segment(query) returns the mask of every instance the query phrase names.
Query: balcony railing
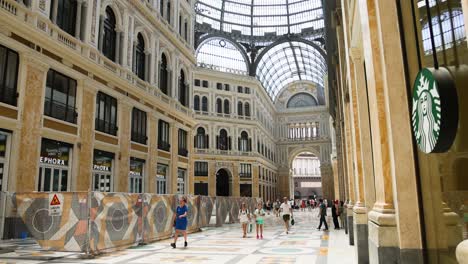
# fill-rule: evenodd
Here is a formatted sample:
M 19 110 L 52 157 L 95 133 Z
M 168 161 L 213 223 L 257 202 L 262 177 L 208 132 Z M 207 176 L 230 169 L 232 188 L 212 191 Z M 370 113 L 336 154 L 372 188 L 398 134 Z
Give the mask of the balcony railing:
M 167 142 L 158 142 L 158 149 L 169 152 L 170 150 L 170 144 Z

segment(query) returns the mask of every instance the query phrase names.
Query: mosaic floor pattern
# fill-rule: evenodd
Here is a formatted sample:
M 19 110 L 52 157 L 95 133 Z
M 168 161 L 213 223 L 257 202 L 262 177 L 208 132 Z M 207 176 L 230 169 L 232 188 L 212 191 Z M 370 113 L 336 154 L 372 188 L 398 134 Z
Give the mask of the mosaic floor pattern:
M 99 256 L 92 259 L 84 259 L 78 254 L 47 252 L 39 251 L 35 248 L 27 247 L 8 253 L 0 254 L 0 263 L 111 263 L 134 264 L 159 263 L 177 263 L 226 264 L 243 263 L 281 264 L 318 263 L 316 264 L 337 263 L 337 256 L 329 256 L 329 245 L 340 245 L 339 255 L 346 253 L 342 257 L 348 263 L 353 263 L 354 255 L 352 249 L 343 242 L 339 243 L 329 242 L 334 239 L 343 240 L 347 238 L 342 230 L 326 232 L 315 230 L 318 224 L 317 211 L 310 212 L 295 212 L 295 218 L 296 224 L 287 235 L 285 234 L 281 219 L 270 215 L 266 217 L 264 231 L 264 240 L 256 240 L 255 226 L 252 233 L 249 233 L 247 238 L 242 238 L 241 228 L 239 224 L 226 225 L 220 228 L 207 228 L 201 232 L 189 235 L 189 248 L 183 248 L 183 238 L 178 239 L 178 248 L 172 249 L 169 244 L 172 240 L 164 240 L 153 243 Z

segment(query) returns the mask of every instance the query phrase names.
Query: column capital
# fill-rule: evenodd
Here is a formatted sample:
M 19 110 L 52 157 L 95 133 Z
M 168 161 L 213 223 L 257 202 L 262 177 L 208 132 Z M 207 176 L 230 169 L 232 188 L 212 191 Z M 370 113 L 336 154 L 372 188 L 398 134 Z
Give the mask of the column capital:
M 353 47 L 349 49 L 349 53 L 351 58 L 354 62 L 360 62 L 362 59 L 362 50 L 361 48 Z

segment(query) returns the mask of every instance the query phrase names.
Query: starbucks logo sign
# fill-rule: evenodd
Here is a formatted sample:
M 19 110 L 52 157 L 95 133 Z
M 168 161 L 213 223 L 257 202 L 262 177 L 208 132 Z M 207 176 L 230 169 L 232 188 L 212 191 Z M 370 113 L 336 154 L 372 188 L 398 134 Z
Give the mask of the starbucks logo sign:
M 453 143 L 456 133 L 458 121 L 458 107 L 457 96 L 454 82 L 452 76 L 446 68 L 432 69 L 425 68 L 419 72 L 413 88 L 412 117 L 412 122 L 413 132 L 417 143 L 420 150 L 425 153 L 435 153 L 447 151 Z

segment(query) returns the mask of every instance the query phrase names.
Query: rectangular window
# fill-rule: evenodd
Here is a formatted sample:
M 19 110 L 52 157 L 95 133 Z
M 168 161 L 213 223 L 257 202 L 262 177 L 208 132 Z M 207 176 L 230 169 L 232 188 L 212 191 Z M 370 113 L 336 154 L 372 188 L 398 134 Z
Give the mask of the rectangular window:
M 250 178 L 252 177 L 252 173 L 251 164 L 249 164 L 241 163 L 240 166 L 240 175 L 239 173 L 240 178 Z
M 112 180 L 113 170 L 114 154 L 103 151 L 98 150 L 94 150 L 93 165 L 93 172 L 92 170 L 93 178 L 93 190 L 103 192 L 113 192 L 113 187 Z
M 157 194 L 166 194 L 167 192 L 167 182 L 168 166 L 163 164 L 157 164 L 156 186 L 156 190 Z
M 208 176 L 208 162 L 202 162 L 196 161 L 195 164 L 195 176 Z
M 195 79 L 194 81 L 194 85 L 198 87 L 199 87 L 201 83 L 199 79 Z
M 240 196 L 243 197 L 252 197 L 252 184 L 240 184 Z
M 225 84 L 224 87 L 225 91 L 230 91 L 230 85 L 229 84 Z
M 238 93 L 243 93 L 243 87 L 242 86 L 238 86 L 237 90 L 238 88 Z
M 177 187 L 177 194 L 185 194 L 186 192 L 186 170 L 184 169 L 178 168 Z
M 96 116 L 95 122 L 96 130 L 102 132 L 113 135 L 115 136 L 117 131 L 117 100 L 113 97 L 101 92 L 97 93 L 96 106 Z
M 41 145 L 41 151 L 39 161 L 39 169 L 38 186 L 37 190 L 40 192 L 46 192 L 53 191 L 51 192 L 69 191 L 69 181 L 72 149 L 72 145 L 66 143 L 43 138 Z
M 0 44 L 0 102 L 15 106 L 17 105 L 17 84 L 18 70 L 19 60 L 18 53 L 5 47 Z
M 250 88 L 249 87 L 245 87 L 244 89 L 244 93 L 246 94 L 250 94 Z
M 129 183 L 129 192 L 132 193 L 141 193 L 143 192 L 143 188 L 144 170 L 145 161 L 140 159 L 134 158 L 130 158 L 130 162 Z
M 170 151 L 170 138 L 169 133 L 170 128 L 169 127 L 169 123 L 166 122 L 162 120 L 159 120 L 158 123 L 158 149 L 160 149 L 166 151 Z
M 133 108 L 132 113 L 132 121 L 131 140 L 134 142 L 145 144 L 147 143 L 147 113 L 136 108 Z
M 179 155 L 187 157 L 188 156 L 187 143 L 187 132 L 181 129 L 179 129 L 178 132 L 178 153 Z
M 208 81 L 204 80 L 203 79 L 202 85 L 204 88 L 208 88 L 209 86 L 209 85 Z
M 217 90 L 223 90 L 223 84 L 222 83 L 218 83 L 216 84 Z
M 76 105 L 76 88 L 77 84 L 76 80 L 70 78 L 58 72 L 53 70 L 49 70 L 47 74 L 46 91 L 45 95 L 44 114 L 48 116 L 68 122 L 72 123 L 76 123 L 76 119 L 77 115 L 75 107 Z

